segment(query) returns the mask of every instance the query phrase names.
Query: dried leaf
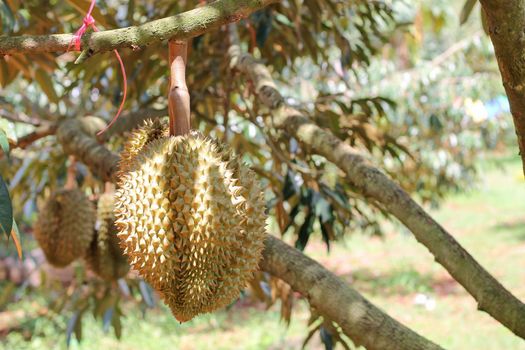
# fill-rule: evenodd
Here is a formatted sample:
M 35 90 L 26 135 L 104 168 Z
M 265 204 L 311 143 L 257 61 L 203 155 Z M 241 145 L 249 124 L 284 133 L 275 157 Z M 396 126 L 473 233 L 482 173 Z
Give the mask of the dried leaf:
M 79 11 L 79 12 L 83 17 L 87 12 L 88 10 L 90 5 L 90 1 L 86 0 L 67 0 L 68 3 L 72 6 Z M 97 7 L 95 7 L 92 13 L 93 18 L 95 19 L 96 23 L 101 25 L 109 29 L 110 27 L 108 23 L 105 18 Z
M 22 260 L 22 248 L 20 240 L 20 235 L 18 227 L 15 220 L 13 220 L 11 235 L 13 239 L 13 241 L 17 250 L 18 255 L 20 260 Z

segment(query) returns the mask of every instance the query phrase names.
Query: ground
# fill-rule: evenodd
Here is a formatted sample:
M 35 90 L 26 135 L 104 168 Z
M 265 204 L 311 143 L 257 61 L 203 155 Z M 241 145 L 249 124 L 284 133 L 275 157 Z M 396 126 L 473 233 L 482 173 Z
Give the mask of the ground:
M 506 350 L 525 349 L 525 343 L 487 315 L 476 310 L 475 302 L 448 274 L 444 269 L 435 263 L 431 255 L 401 225 L 388 225 L 385 238 L 371 238 L 358 234 L 351 235 L 327 254 L 322 242 L 314 242 L 307 248 L 307 253 L 344 278 L 373 302 L 398 320 L 447 349 Z M 111 332 L 104 333 L 100 323 L 89 316 L 84 318 L 83 337 L 82 344 L 72 340 L 71 349 L 124 349 L 128 350 L 167 349 L 300 349 L 306 333 L 307 307 L 302 300 L 295 305 L 291 326 L 287 329 L 279 320 L 279 309 L 275 306 L 266 313 L 262 307 L 235 306 L 229 310 L 201 317 L 187 324 L 179 325 L 165 308 L 146 312 L 144 319 L 139 310 L 127 310 L 127 316 L 123 322 L 123 338 L 119 343 Z M 432 211 L 436 219 L 448 229 L 465 248 L 521 300 L 525 300 L 525 187 L 518 156 L 484 162 L 480 167 L 482 180 L 475 190 L 466 193 L 450 196 L 439 209 Z M 65 348 L 65 335 L 50 321 L 42 318 L 29 322 L 33 335 L 30 343 L 23 340 L 24 332 L 12 332 L 0 344 L 0 349 L 48 349 Z M 13 309 L 32 306 L 34 301 L 26 299 L 9 307 Z M 317 335 L 306 349 L 323 349 Z M 66 317 L 56 320 L 58 327 L 65 328 Z M 504 166 L 504 171 L 500 169 L 497 164 Z

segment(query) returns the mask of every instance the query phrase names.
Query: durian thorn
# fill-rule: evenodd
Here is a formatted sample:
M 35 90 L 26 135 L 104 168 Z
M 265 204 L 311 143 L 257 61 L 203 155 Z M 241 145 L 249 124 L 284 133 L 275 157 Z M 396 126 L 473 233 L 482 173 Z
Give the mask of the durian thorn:
M 187 41 L 170 40 L 168 44 L 169 46 L 170 72 L 170 87 L 168 97 L 169 120 L 170 136 L 184 135 L 189 133 L 191 127 L 190 118 L 190 97 L 186 83 L 186 77 L 187 50 L 188 46 Z

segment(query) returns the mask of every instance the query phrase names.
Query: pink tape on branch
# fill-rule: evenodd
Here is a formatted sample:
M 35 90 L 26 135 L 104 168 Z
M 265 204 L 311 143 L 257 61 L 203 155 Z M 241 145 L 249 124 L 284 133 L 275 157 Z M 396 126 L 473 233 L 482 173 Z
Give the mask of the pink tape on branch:
M 68 52 L 73 44 L 75 51 L 81 51 L 81 41 L 82 37 L 90 26 L 95 31 L 99 31 L 95 24 L 95 21 L 92 15 L 96 2 L 96 0 L 91 0 L 90 6 L 83 20 L 82 26 L 75 32 L 74 37 L 71 42 L 68 48 Z M 118 61 L 120 65 L 124 85 L 123 92 L 123 97 L 120 105 L 118 110 L 116 114 L 110 123 L 102 130 L 97 133 L 97 136 L 102 134 L 106 131 L 116 122 L 122 111 L 126 100 L 127 92 L 127 80 L 125 67 L 121 57 L 116 49 L 113 50 Z

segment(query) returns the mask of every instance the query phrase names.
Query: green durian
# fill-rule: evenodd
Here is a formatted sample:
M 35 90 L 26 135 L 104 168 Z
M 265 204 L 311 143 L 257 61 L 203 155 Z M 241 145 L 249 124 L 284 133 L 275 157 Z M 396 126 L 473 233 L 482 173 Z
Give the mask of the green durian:
M 109 281 L 113 281 L 125 276 L 129 270 L 129 265 L 120 245 L 115 224 L 114 207 L 114 198 L 113 194 L 107 193 L 100 196 L 97 205 L 97 229 L 93 240 L 90 246 L 86 259 L 89 268 L 96 274 L 103 279 Z
M 96 216 L 94 206 L 85 195 L 83 192 L 77 189 L 62 189 L 51 195 L 41 209 L 37 220 L 34 227 L 34 234 L 49 263 L 57 267 L 64 267 L 68 265 L 76 259 L 85 255 L 93 238 L 95 221 Z

